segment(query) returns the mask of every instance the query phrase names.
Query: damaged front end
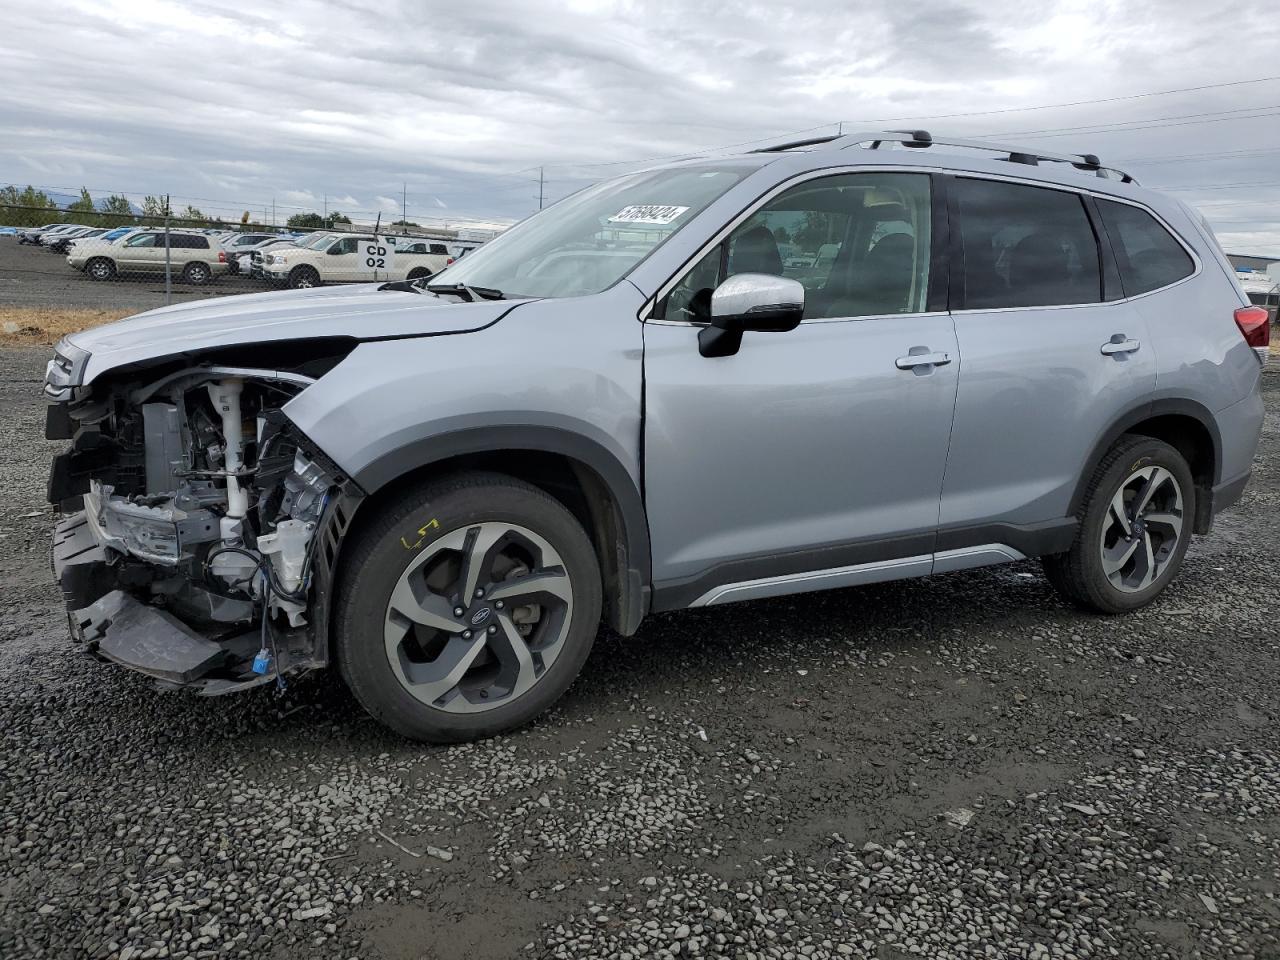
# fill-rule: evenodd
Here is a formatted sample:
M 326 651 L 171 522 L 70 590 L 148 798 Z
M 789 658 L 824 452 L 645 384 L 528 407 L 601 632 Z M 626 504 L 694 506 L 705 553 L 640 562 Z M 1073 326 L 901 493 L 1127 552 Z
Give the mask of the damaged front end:
M 54 459 L 48 497 L 67 515 L 54 534 L 53 566 L 68 605 L 73 637 L 92 653 L 151 676 L 164 685 L 190 687 L 208 695 L 229 692 L 327 665 L 326 596 L 337 544 L 359 494 L 333 463 L 296 431 L 281 409 L 319 373 L 315 368 L 264 369 L 227 365 L 165 365 L 84 387 L 72 386 L 74 354 L 61 348 L 45 383 L 50 407 L 45 435 L 73 441 L 72 449 Z

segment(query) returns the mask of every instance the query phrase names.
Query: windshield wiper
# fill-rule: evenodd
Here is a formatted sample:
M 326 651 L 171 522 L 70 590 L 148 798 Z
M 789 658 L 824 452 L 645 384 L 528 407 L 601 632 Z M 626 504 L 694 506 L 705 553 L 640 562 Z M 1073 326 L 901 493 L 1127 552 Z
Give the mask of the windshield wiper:
M 474 302 L 481 299 L 488 300 L 504 300 L 504 295 L 502 291 L 495 288 L 482 286 L 472 286 L 460 283 L 452 284 L 427 284 L 425 289 L 433 293 L 443 293 L 466 296 L 469 302 Z

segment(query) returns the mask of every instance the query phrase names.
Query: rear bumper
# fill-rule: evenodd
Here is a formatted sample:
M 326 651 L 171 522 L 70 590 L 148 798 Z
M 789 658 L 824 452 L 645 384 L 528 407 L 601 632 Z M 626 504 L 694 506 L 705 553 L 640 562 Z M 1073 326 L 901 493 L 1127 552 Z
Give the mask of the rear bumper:
M 1250 470 L 1232 479 L 1216 485 L 1212 490 L 1211 512 L 1214 515 L 1237 504 L 1241 499 L 1253 472 Z

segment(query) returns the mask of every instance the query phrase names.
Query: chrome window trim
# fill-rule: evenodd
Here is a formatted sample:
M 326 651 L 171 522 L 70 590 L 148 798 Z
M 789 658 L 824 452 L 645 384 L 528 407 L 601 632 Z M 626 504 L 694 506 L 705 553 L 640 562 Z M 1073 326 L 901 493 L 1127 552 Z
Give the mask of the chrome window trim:
M 1196 251 L 1167 220 L 1147 204 L 1082 185 L 1054 183 L 1010 175 L 933 166 L 897 165 L 884 164 L 862 165 L 854 164 L 805 171 L 783 180 L 745 209 L 718 231 L 675 271 L 637 311 L 637 320 L 647 324 L 701 328 L 710 324 L 653 318 L 650 314 L 688 270 L 738 226 L 784 190 L 810 180 L 853 173 L 912 173 L 948 175 L 960 179 L 981 179 L 1057 190 L 1133 206 L 1153 217 L 1175 240 L 1192 259 L 1194 266 L 1193 272 L 1171 284 L 1122 299 L 1071 304 L 991 308 L 968 308 L 946 311 L 931 311 L 900 314 L 805 319 L 801 323 L 842 322 L 883 319 L 889 317 L 914 318 L 952 314 L 992 313 L 1013 311 L 1105 306 L 1129 302 L 1172 289 L 1199 276 L 1203 270 L 1203 261 Z

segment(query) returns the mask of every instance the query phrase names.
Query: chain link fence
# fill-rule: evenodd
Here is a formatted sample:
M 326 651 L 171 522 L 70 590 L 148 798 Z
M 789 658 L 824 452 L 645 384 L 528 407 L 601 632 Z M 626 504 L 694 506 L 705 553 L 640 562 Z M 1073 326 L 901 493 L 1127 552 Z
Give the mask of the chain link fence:
M 57 206 L 42 202 L 32 203 L 11 187 L 0 191 L 0 210 L 0 334 L 48 340 L 36 332 L 62 326 L 69 330 L 164 306 L 218 297 L 329 284 L 429 278 L 491 237 L 493 231 L 426 228 L 405 221 L 357 225 L 341 214 L 294 215 L 286 227 L 245 217 L 235 224 L 204 216 L 193 208 L 175 213 L 163 199 L 148 198 L 140 209 L 121 196 L 100 204 Z

